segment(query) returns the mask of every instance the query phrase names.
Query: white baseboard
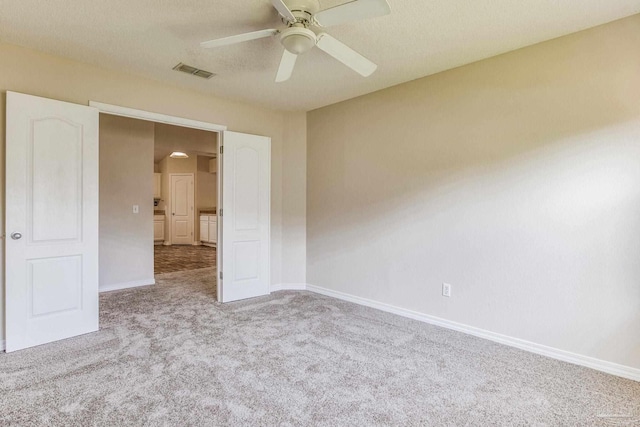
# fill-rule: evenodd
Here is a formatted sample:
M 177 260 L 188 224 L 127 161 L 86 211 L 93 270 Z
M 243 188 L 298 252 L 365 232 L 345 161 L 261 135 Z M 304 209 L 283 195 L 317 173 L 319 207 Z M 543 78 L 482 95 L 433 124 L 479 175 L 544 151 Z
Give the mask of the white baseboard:
M 544 356 L 593 369 L 640 382 L 640 369 L 614 363 L 539 344 L 489 331 L 460 323 L 387 304 L 337 291 L 308 284 L 304 287 L 309 291 L 358 304 L 438 326 L 454 330 L 527 351 Z
M 0 340 L 0 351 L 5 351 L 6 349 L 6 344 L 5 340 Z
M 273 292 L 285 290 L 306 290 L 307 288 L 307 284 L 303 283 L 282 283 L 278 284 L 272 284 L 270 287 L 270 292 Z
M 156 283 L 154 278 L 146 279 L 134 281 L 113 284 L 99 287 L 99 291 L 100 293 L 132 288 L 144 286 L 153 285 Z

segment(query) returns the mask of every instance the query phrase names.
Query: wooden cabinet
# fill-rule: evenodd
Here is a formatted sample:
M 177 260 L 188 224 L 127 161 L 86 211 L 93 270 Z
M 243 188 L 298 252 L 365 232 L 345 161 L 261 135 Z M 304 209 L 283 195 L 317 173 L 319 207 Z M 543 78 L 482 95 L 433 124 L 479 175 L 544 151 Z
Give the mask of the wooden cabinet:
M 160 173 L 154 173 L 154 185 L 153 198 L 156 199 L 160 199 L 161 197 L 161 182 L 162 174 Z
M 218 169 L 218 167 L 217 158 L 213 158 L 209 160 L 209 173 L 217 173 Z
M 200 239 L 203 244 L 209 246 L 217 246 L 217 215 L 200 215 Z
M 165 220 L 165 216 L 163 215 L 154 215 L 153 229 L 154 231 L 154 241 L 164 241 Z
M 213 215 L 209 217 L 209 242 L 215 244 L 217 244 L 217 216 Z
M 208 242 L 209 240 L 209 225 L 208 216 L 201 216 L 200 219 L 200 240 L 203 242 Z

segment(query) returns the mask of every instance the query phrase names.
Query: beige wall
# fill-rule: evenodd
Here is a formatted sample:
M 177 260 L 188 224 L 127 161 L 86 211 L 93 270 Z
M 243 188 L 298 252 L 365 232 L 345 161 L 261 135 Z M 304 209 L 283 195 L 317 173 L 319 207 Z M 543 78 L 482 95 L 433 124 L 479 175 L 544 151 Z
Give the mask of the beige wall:
M 291 113 L 285 120 L 285 130 L 284 147 L 282 159 L 283 165 L 283 194 L 287 195 L 282 199 L 283 213 L 283 241 L 288 243 L 282 248 L 284 261 L 283 272 L 283 284 L 304 284 L 306 277 L 306 204 L 298 201 L 302 200 L 306 201 L 307 181 L 306 177 L 307 169 L 306 163 L 307 149 L 306 142 L 307 126 L 306 113 Z M 299 141 L 306 141 L 301 145 Z
M 153 168 L 154 128 L 153 123 L 137 120 L 100 114 L 100 210 L 99 255 L 100 269 L 99 273 L 100 287 L 139 281 L 152 281 L 154 276 L 153 255 Z M 139 214 L 132 214 L 133 205 L 139 205 Z
M 187 158 L 171 158 L 168 156 L 160 162 L 161 168 L 161 172 L 169 174 L 176 173 L 190 173 L 195 174 L 197 167 L 197 156 L 192 154 Z M 162 166 L 165 165 L 165 168 Z
M 217 203 L 217 173 L 209 173 L 209 162 L 212 158 L 204 156 L 197 156 L 197 171 L 196 180 L 197 184 L 196 207 L 198 209 L 216 207 Z
M 307 261 L 308 283 L 634 368 L 640 368 L 640 60 L 640 14 L 630 18 L 310 112 L 308 116 Z M 442 282 L 453 285 L 452 298 L 441 297 Z
M 293 206 L 304 207 L 305 199 L 293 200 L 298 194 L 288 195 L 283 185 L 283 174 L 287 174 L 288 163 L 283 163 L 284 143 L 290 148 L 306 145 L 306 136 L 301 134 L 299 140 L 289 142 L 290 135 L 285 135 L 284 123 L 291 113 L 272 110 L 180 89 L 163 83 L 89 65 L 15 46 L 0 43 L 0 199 L 4 201 L 5 94 L 7 90 L 87 105 L 90 100 L 96 101 L 225 125 L 231 130 L 235 131 L 268 136 L 272 138 L 271 237 L 271 280 L 273 284 L 282 283 L 284 273 L 291 268 L 292 263 L 282 257 L 282 248 L 290 244 L 283 240 L 283 224 L 289 221 L 283 215 L 283 199 Z M 0 299 L 0 331 L 4 330 L 4 264 L 0 264 Z M 4 207 L 0 212 L 0 225 L 4 235 Z M 293 245 L 298 244 L 299 229 L 293 236 Z M 304 282 L 306 277 L 297 276 L 295 282 Z M 4 260 L 4 246 L 0 250 L 0 260 Z M 296 162 L 305 162 L 297 153 Z M 301 275 L 296 269 L 293 275 Z

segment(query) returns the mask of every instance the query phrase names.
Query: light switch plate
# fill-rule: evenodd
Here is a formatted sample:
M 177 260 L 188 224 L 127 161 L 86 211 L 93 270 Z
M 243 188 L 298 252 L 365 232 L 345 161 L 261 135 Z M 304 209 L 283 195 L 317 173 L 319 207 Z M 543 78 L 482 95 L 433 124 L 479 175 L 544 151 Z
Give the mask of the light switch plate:
M 138 214 L 139 212 L 139 205 L 133 205 L 133 212 L 134 214 Z

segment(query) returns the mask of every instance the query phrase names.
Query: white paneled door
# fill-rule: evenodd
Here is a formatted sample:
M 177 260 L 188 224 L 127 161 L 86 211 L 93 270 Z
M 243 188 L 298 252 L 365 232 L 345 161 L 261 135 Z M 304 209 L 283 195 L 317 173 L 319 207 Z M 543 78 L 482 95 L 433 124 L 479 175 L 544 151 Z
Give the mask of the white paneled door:
M 6 333 L 6 350 L 10 352 L 98 330 L 98 109 L 11 92 L 7 92 L 6 125 Z
M 270 288 L 270 158 L 271 140 L 267 137 L 243 134 L 226 131 L 223 136 L 222 177 L 221 185 L 223 214 L 220 218 L 222 234 L 222 243 L 217 246 L 222 248 L 222 286 L 219 286 L 219 300 L 227 302 L 269 294 Z
M 190 245 L 194 243 L 194 223 L 195 219 L 194 202 L 195 195 L 194 178 L 194 174 L 170 174 L 171 196 L 171 243 L 178 245 Z

